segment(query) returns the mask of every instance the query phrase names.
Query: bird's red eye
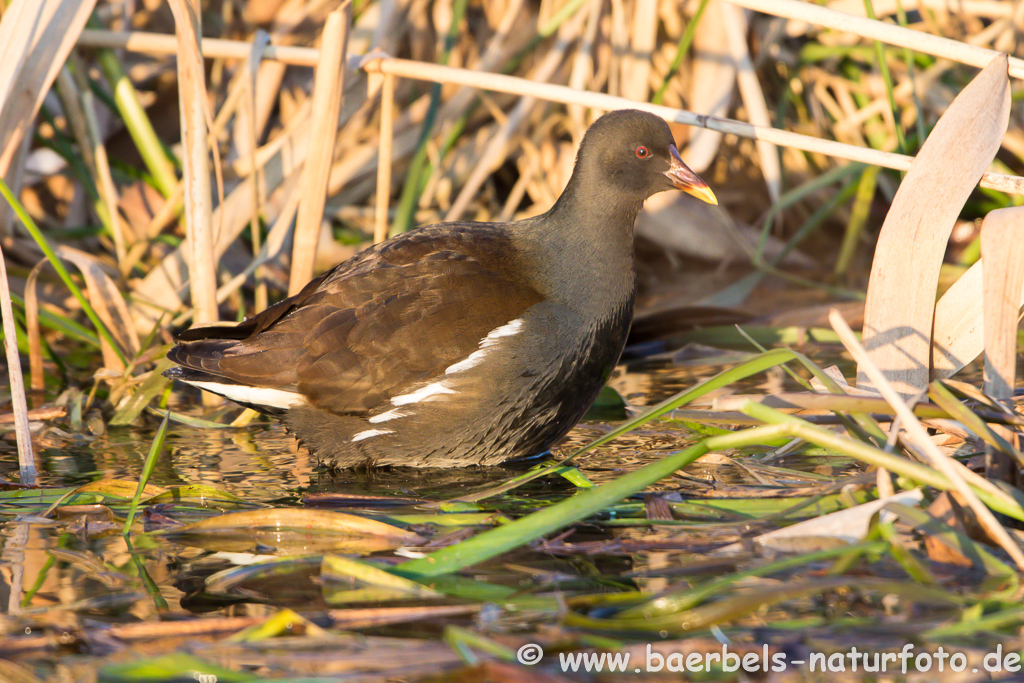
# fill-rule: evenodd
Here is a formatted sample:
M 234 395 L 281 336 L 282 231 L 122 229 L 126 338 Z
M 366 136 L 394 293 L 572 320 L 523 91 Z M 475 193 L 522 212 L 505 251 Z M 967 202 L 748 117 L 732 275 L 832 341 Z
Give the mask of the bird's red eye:
M 643 159 L 649 157 L 649 150 L 645 146 L 641 145 L 635 149 L 635 155 L 639 158 Z

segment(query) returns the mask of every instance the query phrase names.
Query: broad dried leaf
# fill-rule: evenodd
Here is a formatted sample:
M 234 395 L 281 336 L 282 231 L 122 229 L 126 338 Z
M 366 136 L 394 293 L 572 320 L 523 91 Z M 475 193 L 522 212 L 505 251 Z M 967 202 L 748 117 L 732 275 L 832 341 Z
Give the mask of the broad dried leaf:
M 890 503 L 899 503 L 910 506 L 918 504 L 924 498 L 921 490 L 912 490 L 811 519 L 757 536 L 752 540 L 761 546 L 784 552 L 793 552 L 796 548 L 805 553 L 815 549 L 834 547 L 837 542 L 852 544 L 859 542 L 866 536 L 872 518 Z
M 270 547 L 289 552 L 328 549 L 358 553 L 366 553 L 422 543 L 424 539 L 416 534 L 382 522 L 340 512 L 290 508 L 273 508 L 230 513 L 206 519 L 171 530 L 166 535 L 177 542 L 210 547 L 222 551 L 247 551 L 258 545 Z
M 939 272 L 949 235 L 965 202 L 1000 147 L 1008 123 L 1010 99 L 1006 56 L 998 56 L 961 92 L 931 132 L 897 192 L 878 239 L 867 293 L 863 342 L 873 363 L 883 372 L 898 392 L 909 396 L 928 385 L 935 297 Z M 858 370 L 858 386 L 871 385 L 862 369 Z
M 101 320 L 116 340 L 127 356 L 131 357 L 138 353 L 140 344 L 126 304 L 119 288 L 104 272 L 96 258 L 84 252 L 65 246 L 60 246 L 55 249 L 56 254 L 62 259 L 73 263 L 80 271 L 85 281 L 90 303 Z M 111 369 L 122 369 L 123 367 L 113 350 L 109 349 L 101 335 L 101 346 L 104 350 L 105 366 Z
M 990 302 L 983 283 L 989 275 L 983 268 L 987 260 L 985 252 L 981 261 L 976 263 L 952 285 L 936 305 L 932 349 L 932 379 L 944 379 L 954 374 L 977 357 L 985 348 L 985 310 L 981 302 Z M 1016 316 L 1024 301 L 1024 287 L 1021 283 L 1021 275 L 1010 270 L 1024 268 L 1024 234 L 1013 237 L 1012 232 L 1024 230 L 1024 208 L 1016 207 L 991 212 L 985 219 L 982 232 L 983 246 L 986 232 L 991 228 L 1005 232 L 1004 236 L 995 240 L 993 252 L 1003 264 L 999 268 L 1004 273 L 1006 292 L 998 297 L 1003 305 L 998 316 L 1006 319 L 1013 318 L 1012 329 L 1016 329 Z
M 67 57 L 95 4 L 95 0 L 36 0 L 12 4 L 0 19 L 0 174 L 6 175 L 14 150 L 24 137 L 45 95 Z

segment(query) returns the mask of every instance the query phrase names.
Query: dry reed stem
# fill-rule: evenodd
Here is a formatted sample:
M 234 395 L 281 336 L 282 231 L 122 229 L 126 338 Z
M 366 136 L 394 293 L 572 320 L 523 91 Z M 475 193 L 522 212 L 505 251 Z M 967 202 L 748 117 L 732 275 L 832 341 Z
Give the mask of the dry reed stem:
M 115 246 L 115 254 L 120 272 L 125 276 L 128 272 L 124 262 L 127 254 L 126 241 L 127 228 L 118 210 L 119 196 L 110 167 L 109 160 L 96 114 L 94 93 L 87 88 L 83 89 L 79 88 L 81 103 L 89 136 L 88 140 L 92 146 L 92 155 L 97 182 L 97 189 L 101 198 L 101 202 L 108 214 L 108 220 Z
M 886 97 L 881 95 L 862 107 L 853 106 L 850 112 L 838 117 L 832 129 L 835 134 L 840 137 L 857 133 L 862 126 L 870 119 L 876 116 L 884 115 L 886 111 L 891 111 Z M 898 102 L 911 106 L 908 101 L 912 94 L 915 87 L 922 92 L 927 92 L 931 85 L 944 73 L 950 69 L 953 63 L 946 60 L 940 60 L 923 72 L 917 74 L 914 83 L 908 79 L 902 81 L 894 87 L 893 92 L 894 96 Z M 837 83 L 844 80 L 836 78 Z M 844 92 L 848 94 L 848 90 L 844 88 Z M 851 105 L 854 100 L 850 99 Z
M 635 0 L 629 22 L 631 32 L 629 49 L 623 54 L 623 78 L 622 96 L 632 100 L 645 101 L 649 99 L 649 86 L 652 67 L 652 60 L 658 32 L 658 0 Z M 574 30 L 572 35 L 577 35 L 580 31 Z
M 42 391 L 45 387 L 41 331 L 39 321 L 39 307 L 37 281 L 42 268 L 49 262 L 43 259 L 31 269 L 24 288 L 24 299 L 25 321 L 30 373 L 30 385 L 33 391 Z
M 36 114 L 56 77 L 66 60 L 95 4 L 95 0 L 35 0 L 16 3 L 0 17 L 0 177 L 4 177 L 15 196 L 19 196 L 24 166 L 20 159 L 27 151 Z M 13 212 L 7 204 L 0 202 L 0 235 L 9 234 Z
M 732 103 L 735 89 L 737 65 L 728 55 L 728 41 L 726 37 L 726 12 L 728 5 L 724 2 L 710 2 L 700 20 L 700 28 L 693 37 L 689 76 L 687 103 L 694 110 L 713 117 L 722 118 L 727 116 Z M 680 151 L 685 163 L 698 173 L 704 172 L 714 162 L 724 136 L 721 132 L 706 128 L 698 128 L 691 132 L 685 148 Z
M 381 243 L 387 238 L 391 182 L 394 124 L 395 94 L 395 76 L 386 73 L 383 78 L 380 96 L 380 128 L 374 233 L 374 243 Z
M 321 58 L 317 68 L 312 100 L 312 119 L 303 174 L 302 193 L 294 235 L 292 258 L 288 292 L 292 295 L 297 294 L 314 275 L 314 266 L 334 150 L 343 90 L 345 60 L 351 15 L 351 2 L 329 15 L 323 30 L 320 49 Z
M 790 17 L 853 32 L 864 37 L 873 38 L 974 65 L 985 65 L 996 52 L 880 22 L 854 17 L 794 0 L 737 0 L 737 4 L 781 16 L 800 15 Z M 904 171 L 909 168 L 909 159 L 900 155 L 855 147 L 763 127 L 748 127 L 741 123 L 715 117 L 703 119 L 709 129 L 778 144 Z M 144 52 L 170 52 L 174 49 L 158 34 L 136 34 L 140 37 L 117 34 L 119 38 L 115 42 L 112 35 L 104 35 L 105 44 L 121 45 Z M 526 92 L 523 88 L 512 89 L 497 85 L 489 89 L 523 95 L 532 94 L 544 99 L 607 109 L 639 105 L 624 99 L 616 103 L 588 101 L 559 95 Z M 1024 179 L 998 174 L 986 174 L 981 186 L 1013 194 L 1024 194 Z M 243 57 L 249 48 L 247 43 L 240 41 L 208 41 L 203 42 L 208 55 Z M 316 50 L 305 49 L 301 56 L 279 47 L 264 56 L 270 58 L 287 57 L 294 64 L 313 65 Z M 1024 60 L 1012 58 L 1010 71 L 1011 75 L 1024 78 Z M 680 123 L 701 126 L 701 120 L 693 114 L 679 118 L 667 117 Z M 388 69 L 397 75 L 414 78 L 419 77 L 406 67 L 396 68 L 393 63 Z M 424 80 L 445 83 L 469 83 L 444 76 L 424 76 Z M 486 70 L 494 61 L 486 53 L 477 69 Z M 83 36 L 86 41 L 98 42 L 101 36 L 94 30 Z M 475 82 L 474 87 L 488 87 Z M 606 98 L 613 96 L 591 93 Z
M 532 110 L 536 102 L 535 98 L 527 96 L 519 100 L 505 121 L 500 123 L 498 131 L 491 136 L 484 150 L 479 156 L 476 164 L 444 218 L 445 221 L 454 221 L 460 218 L 479 189 L 506 157 L 516 131 L 520 128 Z M 560 28 L 557 43 L 545 54 L 543 59 L 529 79 L 536 82 L 548 82 L 562 63 L 574 37 L 579 34 L 591 8 L 584 8 Z
M 608 61 L 609 69 L 607 83 L 607 90 L 609 94 L 622 97 L 622 85 L 623 75 L 628 78 L 628 74 L 623 74 L 623 64 L 622 57 L 629 54 L 628 36 L 627 27 L 628 22 L 623 5 L 623 0 L 611 0 L 611 10 L 610 17 L 611 25 L 608 38 L 611 49 L 611 55 Z
M 395 58 L 379 58 L 365 63 L 364 69 L 425 81 L 449 84 L 457 84 L 488 90 L 538 98 L 568 104 L 576 104 L 603 110 L 630 108 L 645 110 L 672 122 L 707 128 L 751 139 L 768 141 L 779 145 L 903 171 L 909 170 L 914 158 L 909 156 L 860 147 L 772 128 L 757 127 L 745 122 L 701 115 L 689 111 L 628 100 L 608 94 L 575 90 L 566 86 L 536 82 L 503 74 L 487 73 Z M 1024 177 L 986 172 L 978 185 L 1010 194 L 1024 195 Z
M 880 466 L 876 471 L 876 486 L 878 490 L 879 498 L 883 499 L 892 497 L 895 493 L 890 471 Z
M 10 383 L 11 401 L 14 414 L 19 462 L 19 475 L 23 485 L 35 486 L 37 476 L 29 426 L 26 398 L 17 343 L 17 336 L 4 255 L 0 247 L 0 314 L 4 336 L 6 358 Z
M 178 79 L 182 133 L 185 201 L 185 217 L 190 246 L 189 263 L 190 293 L 196 323 L 218 320 L 216 298 L 216 259 L 213 248 L 214 242 L 213 225 L 211 221 L 212 207 L 206 115 L 206 89 L 201 45 L 200 10 L 198 0 L 169 0 L 175 23 L 178 51 Z
M 984 311 L 979 302 L 984 300 L 983 260 L 976 263 L 957 279 L 936 304 L 931 356 L 932 379 L 944 379 L 953 375 L 984 351 Z M 1018 306 L 1024 305 L 1024 289 L 1018 297 Z
M 930 439 L 925 429 L 883 374 L 874 364 L 838 310 L 832 309 L 829 315 L 830 323 L 844 345 L 871 381 L 896 412 L 909 439 L 916 451 L 925 456 L 932 466 L 946 476 L 974 512 L 980 524 L 987 532 L 1012 558 L 1020 570 L 1024 570 L 1024 552 L 999 523 L 993 514 L 980 500 L 965 480 L 966 466 L 944 455 Z
M 176 55 L 178 48 L 177 41 L 173 35 L 152 32 L 134 31 L 127 32 L 92 29 L 84 29 L 79 36 L 78 44 L 85 47 L 124 49 L 142 54 L 159 55 Z M 321 52 L 316 48 L 275 45 L 268 45 L 261 56 L 262 59 L 278 61 L 288 65 L 308 67 L 316 67 Z M 251 50 L 251 42 L 227 39 L 203 38 L 203 54 L 208 59 L 236 59 L 240 61 L 247 59 Z
M 1024 288 L 1024 207 L 1011 207 L 993 211 L 986 215 L 981 229 L 981 240 L 984 288 L 985 370 L 985 393 L 999 399 L 1012 397 L 1015 385 L 1016 355 L 1016 342 L 1021 293 Z
M 255 174 L 256 190 L 253 194 L 252 212 L 250 220 L 250 232 L 254 254 L 257 258 L 261 250 L 261 233 L 260 216 L 264 215 L 264 201 L 262 172 L 254 162 L 259 145 L 259 128 L 257 124 L 257 98 L 261 57 L 271 38 L 264 30 L 258 30 L 253 38 L 252 48 L 239 77 L 240 100 L 236 118 L 236 125 L 232 133 L 236 148 L 240 157 L 247 159 Z M 256 270 L 257 281 L 254 292 L 254 308 L 258 311 L 265 309 L 269 302 L 268 287 Z
M 955 4 L 947 0 L 873 0 L 873 6 L 876 16 L 881 16 L 895 14 L 900 7 L 907 12 L 921 8 L 925 8 L 935 11 L 948 12 L 952 10 L 968 15 L 989 18 L 1010 17 L 1013 12 L 1013 3 L 1008 3 L 1003 0 L 956 0 Z M 848 14 L 866 16 L 866 10 L 863 0 L 834 0 L 828 3 L 829 8 Z
M 293 221 L 297 212 L 301 194 L 298 190 L 301 171 L 297 171 L 285 184 L 287 198 L 267 236 L 260 251 L 246 266 L 243 271 L 219 287 L 216 294 L 217 304 L 222 304 L 248 280 L 266 262 L 281 255 Z M 190 308 L 183 311 L 169 323 L 173 328 L 186 324 L 193 314 Z
M 80 152 L 84 164 L 96 181 L 97 190 L 99 194 L 99 207 L 94 203 L 92 207 L 101 222 L 108 227 L 114 238 L 116 257 L 120 269 L 126 258 L 126 251 L 123 232 L 111 222 L 111 206 L 116 207 L 116 199 L 114 204 L 106 204 L 105 188 L 94 151 L 93 134 L 87 121 L 80 87 L 69 68 L 62 68 L 54 81 L 54 88 L 61 102 L 65 118 Z
M 247 63 L 250 73 L 249 88 L 243 108 L 244 118 L 250 127 L 248 141 L 251 146 L 249 158 L 253 166 L 256 179 L 256 188 L 253 199 L 254 213 L 249 224 L 255 250 L 260 244 L 261 225 L 260 221 L 267 198 L 261 170 L 256 168 L 255 158 L 259 145 L 261 133 L 265 128 L 272 110 L 264 104 L 268 101 L 267 89 L 260 85 L 270 79 L 276 84 L 272 92 L 276 92 L 284 73 L 284 66 L 278 63 L 264 64 L 260 56 L 264 53 L 264 49 L 270 42 L 269 34 L 259 29 L 254 37 L 253 49 Z M 258 268 L 253 270 L 256 281 L 253 297 L 253 303 L 255 311 L 262 311 L 269 305 L 270 299 L 268 286 L 262 269 Z
M 123 276 L 131 269 L 127 264 L 126 234 L 128 230 L 118 210 L 119 196 L 112 174 L 95 105 L 95 97 L 85 76 L 88 68 L 72 55 L 72 59 L 76 61 L 76 71 L 66 68 L 60 70 L 55 84 L 62 93 L 67 116 L 86 164 L 95 179 L 100 204 L 95 213 L 105 212 L 107 216 L 101 216 L 101 220 L 109 229 L 113 237 L 118 268 Z
M 137 330 L 149 330 L 162 312 L 180 310 L 183 304 L 181 293 L 186 284 L 188 272 L 184 254 L 189 248 L 190 241 L 187 237 L 180 246 L 161 260 L 160 264 L 150 270 L 140 283 L 133 288 L 133 299 Z M 253 201 L 252 194 L 259 191 L 255 178 L 250 176 L 241 181 L 214 211 L 211 223 L 220 226 L 213 248 L 214 258 L 218 259 L 249 224 L 250 212 Z M 301 161 L 293 155 L 281 155 L 268 160 L 264 181 L 269 192 L 281 185 L 283 177 L 292 171 L 294 163 Z
M 587 9 L 589 14 L 587 24 L 573 59 L 568 82 L 569 87 L 576 89 L 585 89 L 588 78 L 594 75 L 594 49 L 601 16 L 602 0 L 591 0 Z M 571 131 L 574 139 L 579 139 L 586 127 L 584 109 L 580 106 L 568 106 L 569 117 L 572 123 Z
M 737 80 L 741 97 L 750 123 L 760 127 L 771 127 L 771 118 L 759 80 L 751 61 L 746 39 L 748 26 L 747 16 L 743 9 L 731 4 L 723 6 L 725 32 L 729 51 L 736 68 Z M 764 177 L 772 204 L 778 203 L 782 190 L 782 173 L 779 151 L 775 146 L 759 139 L 756 144 L 760 168 Z M 719 3 L 726 0 L 714 0 Z
M 888 44 L 907 48 L 938 57 L 943 57 L 966 64 L 983 68 L 1002 53 L 990 49 L 974 46 L 948 38 L 933 35 L 891 24 L 847 14 L 800 0 L 727 0 L 738 5 L 770 15 L 779 16 L 857 35 L 863 38 L 878 40 Z M 1009 61 L 1009 75 L 1015 78 L 1024 78 L 1024 60 L 1012 56 Z

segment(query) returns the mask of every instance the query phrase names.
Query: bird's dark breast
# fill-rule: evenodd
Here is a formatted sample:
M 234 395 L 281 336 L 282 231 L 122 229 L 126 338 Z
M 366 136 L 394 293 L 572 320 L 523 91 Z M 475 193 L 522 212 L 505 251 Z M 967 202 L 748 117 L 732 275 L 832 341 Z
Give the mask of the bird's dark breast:
M 333 415 L 311 408 L 293 408 L 286 419 L 295 433 L 329 465 L 345 467 L 361 464 L 434 467 L 489 465 L 544 452 L 576 424 L 596 398 L 615 365 L 624 346 L 632 315 L 632 297 L 605 317 L 581 328 L 574 316 L 559 315 L 559 309 L 524 315 L 524 333 L 504 339 L 479 366 L 445 375 L 442 383 L 452 391 L 397 405 L 385 404 L 376 414 L 387 408 L 394 417 L 378 422 L 368 415 Z
M 518 443 L 509 445 L 509 451 L 515 452 L 503 458 L 528 456 L 543 452 L 568 433 L 589 409 L 608 380 L 623 350 L 632 318 L 632 300 L 618 308 L 608 317 L 598 321 L 588 333 L 583 335 L 582 348 L 565 354 L 556 368 L 545 376 L 539 376 L 533 386 L 533 395 L 524 398 L 522 408 L 508 426 L 512 434 L 518 435 Z

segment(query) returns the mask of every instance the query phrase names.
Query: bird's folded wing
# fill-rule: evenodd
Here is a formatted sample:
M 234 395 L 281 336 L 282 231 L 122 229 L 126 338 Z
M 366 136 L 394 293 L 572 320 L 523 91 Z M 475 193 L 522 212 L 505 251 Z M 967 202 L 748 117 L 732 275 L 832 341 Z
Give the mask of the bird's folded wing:
M 236 341 L 204 340 L 183 344 L 177 362 L 208 371 L 237 384 L 297 391 L 316 407 L 340 414 L 364 412 L 417 383 L 444 374 L 444 369 L 476 352 L 487 334 L 515 319 L 543 297 L 532 288 L 510 277 L 503 269 L 461 252 L 435 251 L 417 260 L 395 259 L 368 269 L 357 267 L 329 274 L 316 290 L 296 296 L 302 301 L 279 304 L 270 323 L 271 309 L 261 314 L 266 320 L 241 324 L 261 331 Z M 207 349 L 219 358 L 214 362 L 205 357 Z

